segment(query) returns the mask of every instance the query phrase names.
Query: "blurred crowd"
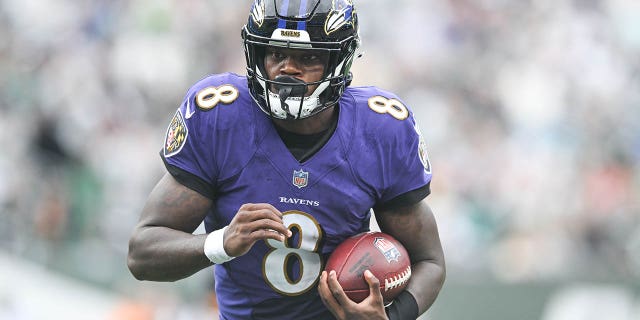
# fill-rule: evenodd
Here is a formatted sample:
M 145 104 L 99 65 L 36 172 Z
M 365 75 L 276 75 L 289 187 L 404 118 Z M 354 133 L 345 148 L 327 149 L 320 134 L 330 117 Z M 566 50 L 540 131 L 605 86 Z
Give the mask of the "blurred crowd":
M 355 2 L 360 15 L 363 56 L 354 63 L 354 85 L 375 85 L 397 93 L 413 110 L 427 142 L 434 173 L 430 200 L 439 224 L 451 279 L 493 278 L 499 281 L 515 282 L 591 278 L 640 280 L 640 2 L 624 0 L 482 0 L 421 1 L 417 0 L 360 0 Z M 0 250 L 125 294 L 139 286 L 126 271 L 127 241 L 146 197 L 164 169 L 158 153 L 170 117 L 191 84 L 211 73 L 230 71 L 245 74 L 240 29 L 247 18 L 251 1 L 171 0 L 104 0 L 78 1 L 0 0 L 0 127 L 4 133 L 0 137 Z M 208 288 L 206 283 L 200 288 L 186 288 L 187 293 Z

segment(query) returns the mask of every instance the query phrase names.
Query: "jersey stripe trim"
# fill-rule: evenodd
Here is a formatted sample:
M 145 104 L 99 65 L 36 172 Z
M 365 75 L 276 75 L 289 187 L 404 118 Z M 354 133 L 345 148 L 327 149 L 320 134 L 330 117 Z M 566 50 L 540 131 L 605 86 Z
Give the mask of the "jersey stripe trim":
M 400 195 L 384 203 L 374 205 L 374 211 L 381 210 L 387 210 L 394 209 L 415 204 L 425 198 L 431 193 L 430 186 L 431 181 L 424 186 Z

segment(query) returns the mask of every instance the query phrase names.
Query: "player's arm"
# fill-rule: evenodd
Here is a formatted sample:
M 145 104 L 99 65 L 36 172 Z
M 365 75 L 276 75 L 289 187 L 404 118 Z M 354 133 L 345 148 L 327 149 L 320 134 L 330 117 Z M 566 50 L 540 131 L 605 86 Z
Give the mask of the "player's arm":
M 382 231 L 391 235 L 401 242 L 407 250 L 411 258 L 412 266 L 412 274 L 411 279 L 406 289 L 416 301 L 418 308 L 418 314 L 422 314 L 433 304 L 443 285 L 445 278 L 445 267 L 444 256 L 434 215 L 429 205 L 423 199 L 415 204 L 387 209 L 378 209 L 375 213 L 376 219 Z
M 192 233 L 204 219 L 213 204 L 212 200 L 178 182 L 171 174 L 167 173 L 158 183 L 151 193 L 144 208 L 139 222 L 134 231 L 129 243 L 128 266 L 133 275 L 140 280 L 165 281 L 174 281 L 187 277 L 212 264 L 205 252 L 205 242 L 209 241 L 210 247 L 214 247 L 218 254 L 222 252 L 230 259 L 245 254 L 257 241 L 269 239 L 283 241 L 292 234 L 283 224 L 282 213 L 271 205 L 265 203 L 245 204 L 240 207 L 227 227 L 223 231 L 222 237 L 209 237 L 213 234 L 203 235 L 193 235 Z
M 138 222 L 129 241 L 128 266 L 134 277 L 140 280 L 165 281 L 174 281 L 187 277 L 212 264 L 203 251 L 206 235 L 192 235 L 193 232 L 203 220 L 212 205 L 212 200 L 186 187 L 175 180 L 171 174 L 167 173 L 157 184 L 149 195 Z

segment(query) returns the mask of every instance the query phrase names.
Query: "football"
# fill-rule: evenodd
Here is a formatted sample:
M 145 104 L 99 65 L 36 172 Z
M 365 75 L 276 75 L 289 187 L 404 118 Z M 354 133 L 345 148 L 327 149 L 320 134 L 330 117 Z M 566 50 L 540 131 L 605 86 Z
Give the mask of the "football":
M 369 294 L 369 288 L 364 278 L 364 270 L 370 270 L 380 283 L 380 288 L 385 304 L 392 301 L 406 287 L 411 276 L 411 265 L 409 256 L 403 245 L 390 235 L 380 232 L 365 232 L 349 238 L 338 245 L 327 261 L 324 269 L 328 272 L 335 269 L 338 281 L 349 298 L 358 303 L 364 300 Z

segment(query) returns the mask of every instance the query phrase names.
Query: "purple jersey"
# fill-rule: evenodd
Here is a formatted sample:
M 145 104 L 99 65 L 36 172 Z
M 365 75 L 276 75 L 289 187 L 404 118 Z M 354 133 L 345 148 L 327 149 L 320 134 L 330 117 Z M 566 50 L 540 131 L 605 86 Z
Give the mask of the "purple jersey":
M 249 93 L 245 77 L 229 73 L 206 77 L 191 88 L 168 128 L 163 153 L 168 168 L 186 172 L 207 190 L 205 195 L 214 200 L 215 206 L 205 219 L 206 231 L 210 232 L 229 224 L 242 203 L 270 203 L 284 214 L 283 221 L 295 235 L 285 243 L 271 240 L 257 242 L 247 254 L 215 267 L 216 290 L 222 319 L 319 319 L 331 316 L 317 295 L 317 282 L 327 257 L 345 238 L 368 230 L 372 207 L 428 184 L 432 176 L 424 142 L 410 110 L 393 94 L 374 87 L 347 87 L 339 103 L 338 125 L 332 136 L 318 152 L 302 163 L 296 160 L 282 141 L 268 116 L 256 106 Z

